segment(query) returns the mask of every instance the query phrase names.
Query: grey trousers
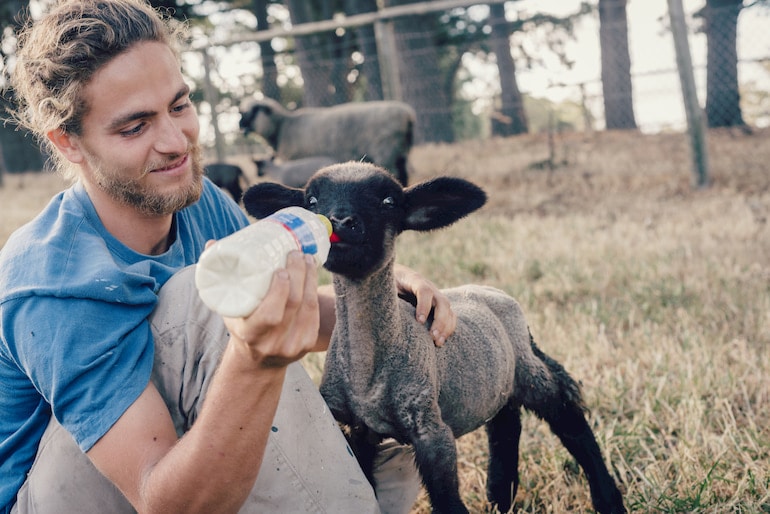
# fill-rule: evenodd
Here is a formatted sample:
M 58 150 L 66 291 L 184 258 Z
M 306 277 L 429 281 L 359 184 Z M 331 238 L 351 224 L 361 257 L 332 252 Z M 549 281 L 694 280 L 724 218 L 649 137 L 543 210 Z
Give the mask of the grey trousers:
M 389 441 L 382 444 L 376 462 L 375 476 L 377 485 L 376 495 L 366 479 L 317 388 L 299 362 L 289 366 L 263 461 L 257 479 L 247 500 L 239 513 L 409 513 L 421 486 L 411 448 Z M 221 317 L 208 310 L 200 301 L 194 285 L 194 268 L 189 266 L 172 277 L 160 292 L 158 304 L 150 319 L 155 340 L 155 362 L 152 379 L 166 402 L 179 435 L 187 431 L 195 421 L 228 336 Z M 119 514 L 136 512 L 112 483 L 100 474 L 67 432 L 53 418 L 41 441 L 34 464 L 17 498 L 12 514 Z

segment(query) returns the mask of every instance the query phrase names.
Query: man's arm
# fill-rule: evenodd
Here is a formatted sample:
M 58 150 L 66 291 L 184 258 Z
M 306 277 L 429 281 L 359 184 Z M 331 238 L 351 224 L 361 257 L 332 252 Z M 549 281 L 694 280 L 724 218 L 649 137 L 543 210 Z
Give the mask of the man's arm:
M 269 292 L 256 311 L 246 318 L 224 319 L 231 336 L 206 396 L 202 410 L 193 427 L 178 441 L 168 410 L 152 382 L 134 403 L 88 453 L 97 468 L 115 483 L 139 512 L 185 513 L 223 511 L 235 511 L 242 505 L 254 484 L 263 458 L 269 432 L 278 403 L 287 365 L 302 357 L 315 346 L 319 330 L 319 312 L 315 263 L 295 251 L 288 259 L 286 269 L 276 273 Z

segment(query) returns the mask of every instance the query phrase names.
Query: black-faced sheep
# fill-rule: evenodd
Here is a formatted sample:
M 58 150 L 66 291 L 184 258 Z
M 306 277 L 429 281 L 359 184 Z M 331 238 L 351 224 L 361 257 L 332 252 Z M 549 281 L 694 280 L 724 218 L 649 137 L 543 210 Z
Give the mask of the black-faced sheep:
M 265 139 L 279 158 L 286 161 L 326 154 L 337 162 L 352 160 L 375 163 L 389 171 L 405 186 L 408 182 L 407 160 L 413 143 L 414 110 L 407 104 L 393 101 L 355 102 L 321 108 L 303 108 L 290 111 L 273 99 L 253 100 L 241 113 L 240 127 L 245 133 L 254 132 Z
M 236 202 L 240 202 L 243 192 L 241 184 L 241 177 L 245 180 L 245 176 L 242 170 L 239 166 L 225 163 L 212 163 L 204 166 L 204 172 L 214 184 L 230 193 L 230 194 Z
M 284 162 L 276 162 L 274 156 L 254 160 L 256 167 L 258 176 L 269 179 L 290 187 L 295 187 L 299 188 L 304 187 L 307 182 L 315 172 L 324 167 L 335 163 L 336 161 L 330 157 L 326 156 L 319 156 L 297 159 Z
M 428 231 L 446 226 L 483 206 L 487 195 L 473 183 L 457 178 L 441 177 L 405 189 L 385 171 L 367 163 L 349 162 L 322 169 L 310 180 L 304 190 L 287 188 L 274 183 L 261 183 L 245 191 L 244 206 L 255 217 L 262 218 L 283 207 L 297 205 L 327 216 L 333 224 L 332 246 L 325 267 L 333 273 L 337 319 L 326 358 L 321 391 L 335 418 L 350 428 L 350 443 L 370 479 L 374 443 L 385 436 L 413 445 L 417 464 L 435 512 L 467 513 L 459 494 L 455 439 L 486 424 L 490 455 L 487 490 L 488 501 L 504 513 L 510 509 L 518 486 L 518 453 L 522 406 L 544 419 L 586 473 L 595 509 L 601 513 L 626 513 L 621 494 L 602 459 L 601 451 L 585 417 L 585 408 L 578 385 L 561 365 L 543 353 L 535 344 L 519 304 L 505 293 L 490 287 L 470 285 L 444 290 L 458 318 L 456 331 L 441 348 L 436 348 L 427 330 L 415 320 L 414 305 L 398 297 L 393 274 L 395 239 L 404 230 Z

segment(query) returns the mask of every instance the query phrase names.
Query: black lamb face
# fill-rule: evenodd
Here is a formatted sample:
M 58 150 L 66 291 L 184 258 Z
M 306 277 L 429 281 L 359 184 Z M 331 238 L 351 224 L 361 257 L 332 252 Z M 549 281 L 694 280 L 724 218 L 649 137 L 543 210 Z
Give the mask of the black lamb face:
M 331 249 L 324 267 L 331 272 L 356 280 L 364 278 L 384 265 L 393 255 L 395 238 L 399 232 L 405 213 L 405 197 L 402 187 L 390 174 L 374 166 L 358 162 L 352 162 L 329 167 L 315 176 L 308 184 L 305 190 L 305 208 L 326 216 L 332 223 Z

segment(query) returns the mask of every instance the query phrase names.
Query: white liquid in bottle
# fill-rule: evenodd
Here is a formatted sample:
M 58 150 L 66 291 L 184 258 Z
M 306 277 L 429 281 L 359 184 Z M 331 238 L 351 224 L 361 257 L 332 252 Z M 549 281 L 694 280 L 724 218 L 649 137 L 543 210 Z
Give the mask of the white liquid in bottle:
M 319 267 L 325 262 L 330 248 L 331 225 L 327 218 L 299 207 L 290 207 L 281 210 L 242 229 L 216 242 L 203 252 L 196 267 L 195 280 L 201 299 L 210 308 L 226 317 L 246 317 L 255 310 L 268 290 L 275 270 L 285 266 L 287 254 L 294 249 L 314 256 Z

